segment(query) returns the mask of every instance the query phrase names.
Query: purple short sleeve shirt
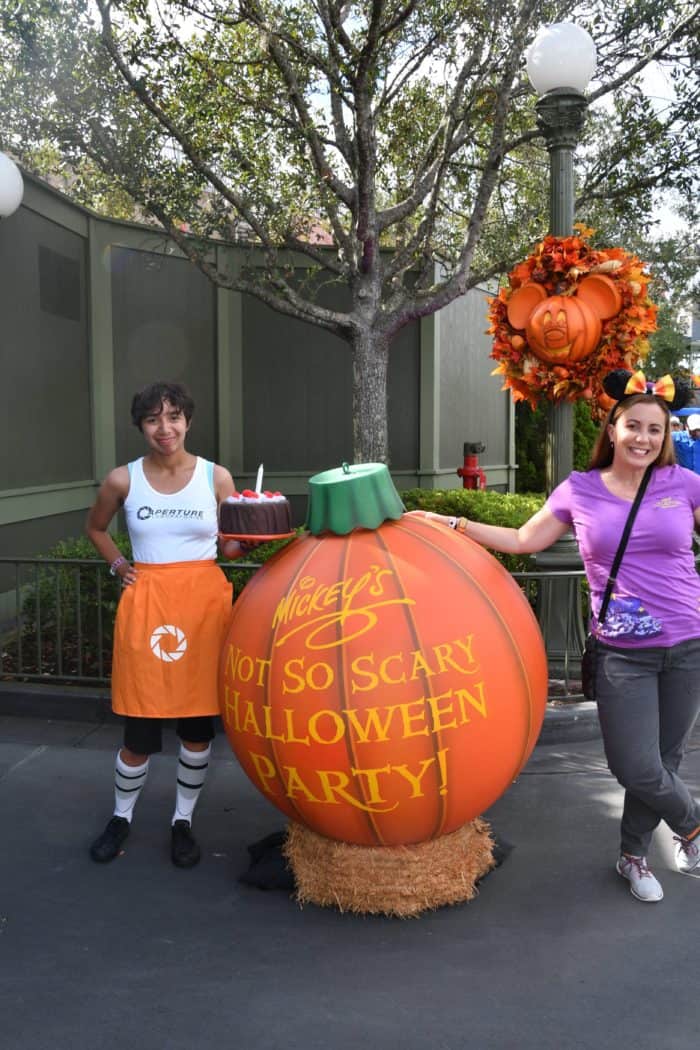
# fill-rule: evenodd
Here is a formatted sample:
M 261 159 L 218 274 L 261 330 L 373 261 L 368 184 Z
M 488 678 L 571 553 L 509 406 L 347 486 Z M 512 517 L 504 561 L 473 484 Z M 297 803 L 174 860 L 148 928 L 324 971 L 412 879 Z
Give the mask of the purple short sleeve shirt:
M 604 623 L 598 626 L 597 618 L 613 561 L 631 505 L 608 490 L 598 469 L 583 473 L 575 472 L 551 494 L 546 505 L 559 520 L 572 526 L 579 546 L 591 592 L 593 620 L 592 626 L 599 638 L 614 646 L 634 648 L 657 646 L 667 647 L 700 635 L 700 577 L 696 571 L 692 549 L 693 513 L 700 504 L 700 476 L 680 466 L 668 466 L 654 470 L 633 526 Z

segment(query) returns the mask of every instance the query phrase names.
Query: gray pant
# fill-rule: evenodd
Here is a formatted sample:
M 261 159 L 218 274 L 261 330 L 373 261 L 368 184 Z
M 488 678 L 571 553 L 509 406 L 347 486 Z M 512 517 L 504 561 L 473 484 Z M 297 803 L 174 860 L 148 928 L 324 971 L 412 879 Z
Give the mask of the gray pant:
M 663 819 L 676 834 L 686 837 L 697 830 L 700 823 L 700 804 L 693 799 L 677 772 L 700 708 L 700 639 L 693 639 L 669 648 L 655 647 L 631 650 L 599 646 L 596 673 L 596 700 L 607 761 L 611 772 L 626 790 L 621 827 L 621 850 L 632 855 L 647 855 L 654 829 Z

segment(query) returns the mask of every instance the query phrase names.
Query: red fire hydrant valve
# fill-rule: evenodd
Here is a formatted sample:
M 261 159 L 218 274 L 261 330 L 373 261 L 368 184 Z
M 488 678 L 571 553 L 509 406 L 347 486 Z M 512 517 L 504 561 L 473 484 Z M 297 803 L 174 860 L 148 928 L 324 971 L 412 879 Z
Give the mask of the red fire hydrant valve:
M 486 489 L 486 474 L 480 467 L 478 461 L 478 455 L 484 452 L 486 447 L 484 443 L 478 442 L 465 442 L 463 447 L 464 461 L 463 466 L 457 469 L 456 474 L 463 479 L 463 489 Z

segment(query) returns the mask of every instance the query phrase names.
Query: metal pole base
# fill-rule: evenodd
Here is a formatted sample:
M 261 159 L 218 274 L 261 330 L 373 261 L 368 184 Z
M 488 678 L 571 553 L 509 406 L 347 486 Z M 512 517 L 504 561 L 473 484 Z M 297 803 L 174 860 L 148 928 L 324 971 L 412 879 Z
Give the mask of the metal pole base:
M 550 679 L 580 679 L 580 663 L 585 640 L 585 630 L 582 611 L 582 577 L 569 577 L 558 579 L 554 576 L 541 580 L 537 603 L 537 616 L 544 639 L 547 653 Z M 535 556 L 535 563 L 538 571 L 553 573 L 560 572 L 582 571 L 583 567 L 574 536 L 570 534 L 561 538 L 551 547 Z

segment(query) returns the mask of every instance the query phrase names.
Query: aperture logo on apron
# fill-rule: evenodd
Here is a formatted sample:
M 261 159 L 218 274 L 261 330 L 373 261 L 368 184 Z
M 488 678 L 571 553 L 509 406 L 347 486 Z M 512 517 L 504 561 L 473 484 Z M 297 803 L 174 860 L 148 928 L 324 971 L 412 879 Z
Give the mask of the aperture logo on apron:
M 151 651 L 156 657 L 165 662 L 175 662 L 183 657 L 187 649 L 187 640 L 183 630 L 173 625 L 161 625 L 154 630 L 150 639 Z

